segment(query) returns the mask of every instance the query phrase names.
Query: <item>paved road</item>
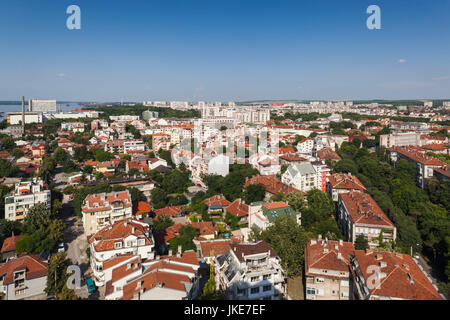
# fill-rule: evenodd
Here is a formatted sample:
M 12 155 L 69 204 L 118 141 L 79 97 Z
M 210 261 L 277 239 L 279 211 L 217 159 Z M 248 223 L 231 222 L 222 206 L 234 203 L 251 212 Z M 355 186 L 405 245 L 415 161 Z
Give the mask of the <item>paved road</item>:
M 90 271 L 89 260 L 86 253 L 87 241 L 82 225 L 81 219 L 75 216 L 71 202 L 69 201 L 69 197 L 65 195 L 63 199 L 63 208 L 61 212 L 61 217 L 66 223 L 66 227 L 64 235 L 64 239 L 66 244 L 66 251 L 67 257 L 71 260 L 73 264 L 79 266 L 82 274 L 81 288 L 75 289 L 76 294 L 83 299 L 98 299 L 95 294 L 93 295 L 89 295 L 85 281 L 89 277 Z

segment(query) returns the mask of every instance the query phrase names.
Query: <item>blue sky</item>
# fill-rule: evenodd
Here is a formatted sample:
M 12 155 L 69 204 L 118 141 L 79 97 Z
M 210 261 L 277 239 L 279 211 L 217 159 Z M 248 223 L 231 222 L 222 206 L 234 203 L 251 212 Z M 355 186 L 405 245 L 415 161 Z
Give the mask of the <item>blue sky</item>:
M 23 94 L 27 97 L 77 101 L 205 100 L 236 101 L 260 99 L 403 99 L 450 98 L 450 0 L 327 1 L 247 0 L 204 0 L 84 1 L 42 0 L 36 1 L 14 0 L 0 0 L 0 100 L 19 100 Z M 66 25 L 66 7 L 76 3 L 81 9 L 81 30 L 67 30 Z M 370 30 L 366 28 L 367 8 L 371 3 L 381 7 L 381 30 Z

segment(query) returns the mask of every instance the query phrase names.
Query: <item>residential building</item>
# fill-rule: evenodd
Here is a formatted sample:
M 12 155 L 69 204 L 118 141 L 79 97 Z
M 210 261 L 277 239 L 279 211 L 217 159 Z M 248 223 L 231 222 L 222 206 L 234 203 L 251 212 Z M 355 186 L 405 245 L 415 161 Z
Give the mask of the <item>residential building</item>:
M 286 293 L 286 288 L 285 273 L 280 264 L 280 260 L 277 253 L 264 241 L 260 241 L 252 243 L 232 243 L 228 252 L 214 260 L 214 274 L 217 287 L 225 293 L 227 299 L 234 300 L 279 300 L 283 299 Z
M 246 177 L 244 185 L 244 188 L 250 185 L 255 184 L 261 184 L 265 186 L 266 194 L 267 199 L 276 194 L 281 192 L 285 196 L 291 192 L 302 192 L 297 189 L 287 185 L 281 182 L 275 175 L 267 176 L 256 175 L 250 178 Z
M 355 243 L 356 238 L 360 235 L 364 235 L 368 240 L 370 248 L 378 247 L 380 238 L 382 242 L 391 241 L 395 241 L 397 232 L 396 228 L 386 215 L 369 194 L 357 191 L 348 191 L 350 192 L 338 194 L 338 222 L 344 235 L 346 236 L 348 241 Z
M 398 133 L 388 134 L 384 135 L 380 135 L 379 145 L 388 148 L 406 146 L 421 146 L 421 134 L 414 132 L 400 132 Z
M 319 239 L 310 239 L 305 249 L 305 284 L 306 282 L 305 296 L 306 300 L 349 300 L 350 292 L 350 271 L 349 266 L 355 250 L 352 242 L 345 242 L 341 240 L 335 241 L 324 239 L 323 240 L 320 235 Z
M 304 192 L 307 192 L 315 188 L 319 188 L 318 183 L 317 172 L 311 162 L 305 162 L 297 164 L 290 165 L 286 171 L 282 176 L 281 180 L 284 184 L 292 186 L 295 188 Z M 323 187 L 320 185 L 320 189 Z
M 11 237 L 5 238 L 0 252 L 2 260 L 6 260 L 7 261 L 16 257 L 16 243 L 20 240 L 21 240 L 23 236 L 21 235 L 15 236 L 13 231 Z
M 364 192 L 365 188 L 358 178 L 350 173 L 347 174 L 343 173 L 336 173 L 329 176 L 327 186 L 327 191 L 332 197 L 333 201 L 338 202 L 338 195 L 341 193 L 345 193 L 351 191 L 359 191 Z
M 271 226 L 276 218 L 288 216 L 294 217 L 299 225 L 301 224 L 301 212 L 296 212 L 286 203 L 282 201 L 277 202 L 269 203 L 268 204 L 256 203 L 251 205 L 249 210 L 248 225 L 250 229 L 254 226 L 261 230 L 264 230 Z
M 94 234 L 88 237 L 88 241 L 90 250 L 90 263 L 94 276 L 94 280 L 97 286 L 102 286 L 107 282 L 109 278 L 105 271 L 104 264 L 109 260 L 120 255 L 133 254 L 133 256 L 138 256 L 142 259 L 154 259 L 154 240 L 148 224 L 140 221 L 129 219 L 124 219 L 116 222 L 104 227 Z
M 416 147 L 410 146 L 405 147 L 398 147 L 390 148 L 386 149 L 386 152 L 392 162 L 396 163 L 401 159 L 405 159 L 411 161 L 416 164 L 417 168 L 417 176 L 416 180 L 419 187 L 424 189 L 426 185 L 426 180 L 432 177 L 434 173 L 434 169 L 443 167 L 447 164 L 433 157 L 425 155 L 422 150 Z
M 84 200 L 82 206 L 83 222 L 85 233 L 88 236 L 96 233 L 106 226 L 113 224 L 118 221 L 132 217 L 132 205 L 131 196 L 128 190 L 108 193 L 92 194 L 88 195 Z
M 412 258 L 410 255 L 393 252 L 375 251 L 367 250 L 356 250 L 354 258 L 351 261 L 351 295 L 353 299 L 366 300 L 444 300 L 436 288 Z
M 15 185 L 15 190 L 5 197 L 5 219 L 13 221 L 22 221 L 25 217 L 30 207 L 32 207 L 38 203 L 43 202 L 50 211 L 51 201 L 51 191 L 45 189 L 43 181 L 39 179 L 35 178 L 30 181 L 22 181 Z
M 38 255 L 20 255 L 20 256 L 7 262 L 0 266 L 0 290 L 4 295 L 4 300 L 20 300 L 33 298 L 36 299 L 46 297 L 47 295 L 44 291 L 47 285 L 47 270 L 48 264 Z

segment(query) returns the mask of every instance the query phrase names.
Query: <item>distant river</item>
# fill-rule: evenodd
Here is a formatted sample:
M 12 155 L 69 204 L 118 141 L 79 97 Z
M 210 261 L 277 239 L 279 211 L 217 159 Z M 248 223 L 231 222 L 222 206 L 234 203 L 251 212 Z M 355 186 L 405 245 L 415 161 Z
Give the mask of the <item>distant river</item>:
M 19 105 L 1 105 L 0 103 L 0 121 L 7 117 L 7 113 L 12 112 L 21 112 L 22 108 L 21 104 Z M 62 110 L 64 112 L 80 109 L 82 108 L 82 105 L 81 105 L 77 103 L 68 103 L 66 104 L 61 104 Z M 29 106 L 25 105 L 25 111 L 27 111 L 28 107 Z M 58 109 L 59 108 L 59 104 L 57 104 Z

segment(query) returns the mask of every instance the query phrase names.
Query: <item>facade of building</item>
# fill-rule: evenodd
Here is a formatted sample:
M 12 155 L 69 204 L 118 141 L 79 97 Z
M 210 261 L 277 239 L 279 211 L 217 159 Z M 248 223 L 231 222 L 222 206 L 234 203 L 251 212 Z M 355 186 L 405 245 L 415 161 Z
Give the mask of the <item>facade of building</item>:
M 27 111 L 34 112 L 57 112 L 57 109 L 56 100 L 46 100 L 30 99 L 28 105 L 29 110 Z
M 111 278 L 106 271 L 105 265 L 106 261 L 118 256 L 130 254 L 134 256 L 139 256 L 142 260 L 154 258 L 154 240 L 148 224 L 140 221 L 129 219 L 125 219 L 116 222 L 109 226 L 103 228 L 88 238 L 90 253 L 90 263 L 94 276 L 94 280 L 97 286 L 102 286 Z
M 318 183 L 317 173 L 313 165 L 309 162 L 305 162 L 297 164 L 290 165 L 286 171 L 282 176 L 281 181 L 285 184 L 293 187 L 304 192 L 310 191 L 311 189 L 318 188 L 317 181 Z M 321 184 L 320 189 L 323 188 Z
M 354 248 L 352 242 L 345 242 L 341 240 L 337 241 L 333 241 L 320 238 L 318 239 L 310 239 L 305 249 L 305 273 L 306 283 L 305 296 L 307 300 L 349 300 L 350 294 L 350 271 L 349 266 L 354 252 Z
M 46 296 L 44 290 L 47 284 L 47 268 L 48 264 L 38 255 L 23 255 L 11 260 L 0 266 L 0 292 L 4 293 L 5 300 L 20 300 L 40 297 L 41 296 Z
M 45 204 L 50 211 L 51 203 L 51 191 L 45 189 L 43 181 L 35 178 L 31 181 L 22 181 L 15 185 L 15 189 L 9 195 L 5 197 L 5 219 L 13 221 L 22 221 L 25 217 L 29 208 L 40 202 Z
M 43 123 L 43 118 L 44 120 L 42 113 L 32 112 L 25 112 L 25 124 L 36 123 Z M 17 125 L 22 123 L 22 113 L 20 112 L 11 112 L 7 114 L 7 123 L 10 125 Z
M 234 300 L 279 300 L 283 299 L 286 293 L 286 284 L 284 271 L 281 267 L 279 258 L 276 252 L 264 241 L 260 241 L 253 243 L 233 243 L 230 245 L 231 249 L 225 254 L 220 256 L 215 259 L 214 272 L 217 287 L 225 293 L 227 299 Z
M 364 235 L 368 240 L 370 248 L 378 247 L 380 238 L 382 242 L 391 241 L 395 241 L 397 232 L 396 228 L 385 214 L 372 198 L 369 194 L 357 191 L 351 191 L 346 193 L 340 193 L 338 196 L 338 222 L 344 235 L 346 236 L 348 241 L 355 243 L 356 238 L 360 235 Z
M 83 202 L 82 209 L 84 230 L 87 236 L 94 234 L 104 227 L 114 223 L 120 220 L 127 219 L 132 217 L 132 205 L 131 196 L 128 190 L 108 193 L 92 194 L 88 195 Z

